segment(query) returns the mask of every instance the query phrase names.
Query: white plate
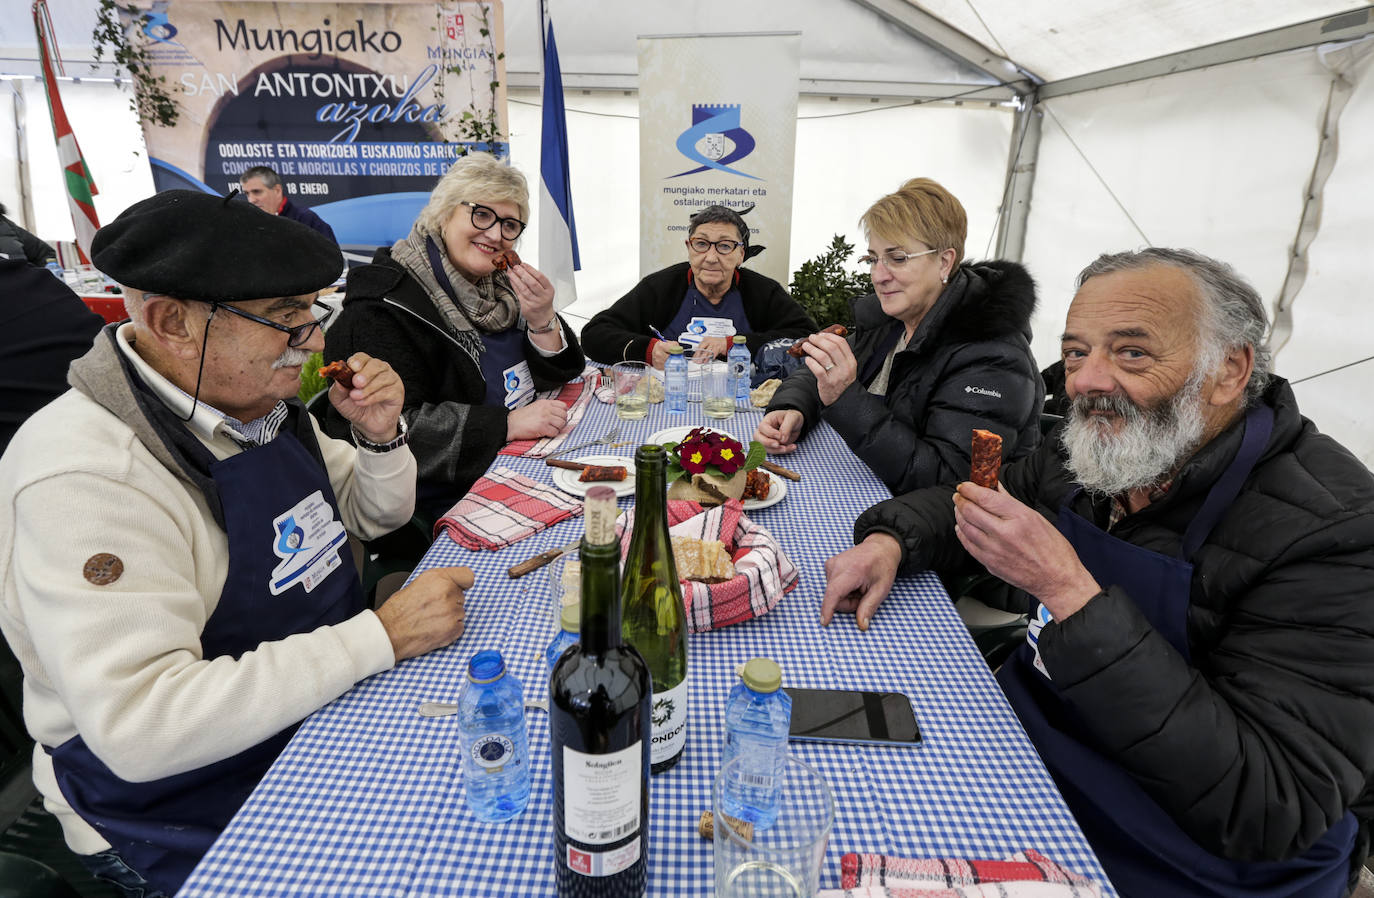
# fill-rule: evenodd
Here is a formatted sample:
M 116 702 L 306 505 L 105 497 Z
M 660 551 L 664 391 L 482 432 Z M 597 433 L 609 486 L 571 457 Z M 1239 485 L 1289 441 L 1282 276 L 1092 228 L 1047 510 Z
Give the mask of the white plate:
M 612 487 L 617 497 L 632 496 L 635 488 L 634 459 L 625 457 L 605 455 L 589 455 L 575 458 L 559 457 L 564 460 L 586 465 L 624 465 L 627 469 L 627 478 L 623 481 L 601 481 L 597 482 Z M 579 481 L 580 472 L 562 468 L 552 468 L 554 486 L 573 495 L 584 496 L 589 487 L 596 484 Z
M 768 497 L 762 500 L 750 499 L 743 502 L 743 508 L 747 511 L 757 510 L 770 507 L 782 501 L 788 492 L 785 479 L 775 474 L 769 473 L 771 487 Z M 671 442 L 680 442 L 695 426 L 679 426 L 656 431 L 647 438 L 646 443 L 659 444 Z M 724 430 L 716 431 L 740 439 Z M 749 441 L 746 437 L 741 443 L 747 446 Z M 707 425 L 707 429 L 717 430 Z M 575 472 L 568 472 L 576 476 Z

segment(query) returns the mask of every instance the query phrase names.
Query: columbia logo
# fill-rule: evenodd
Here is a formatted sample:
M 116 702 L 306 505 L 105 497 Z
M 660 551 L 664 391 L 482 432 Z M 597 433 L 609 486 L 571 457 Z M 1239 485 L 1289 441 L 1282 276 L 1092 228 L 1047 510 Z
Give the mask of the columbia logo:
M 965 386 L 965 392 L 968 393 L 982 395 L 1000 399 L 1002 395 L 1000 392 L 976 386 Z

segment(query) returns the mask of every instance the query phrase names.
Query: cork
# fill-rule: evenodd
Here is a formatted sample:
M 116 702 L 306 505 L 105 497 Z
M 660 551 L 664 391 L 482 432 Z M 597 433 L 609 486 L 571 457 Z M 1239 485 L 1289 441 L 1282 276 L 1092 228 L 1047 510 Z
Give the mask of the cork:
M 584 501 L 584 521 L 586 541 L 592 545 L 603 545 L 616 542 L 615 524 L 618 512 L 614 488 L 604 485 L 598 485 L 588 488 Z
M 714 816 L 712 810 L 702 811 L 697 830 L 703 839 L 713 840 L 714 835 Z M 737 833 L 747 842 L 752 841 L 753 831 L 753 823 L 727 817 L 725 819 L 732 829 Z

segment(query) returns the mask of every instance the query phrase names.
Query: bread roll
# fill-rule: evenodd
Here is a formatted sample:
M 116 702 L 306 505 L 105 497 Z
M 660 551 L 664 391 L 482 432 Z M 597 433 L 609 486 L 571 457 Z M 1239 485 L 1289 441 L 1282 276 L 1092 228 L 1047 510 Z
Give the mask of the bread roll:
M 684 579 L 712 582 L 728 580 L 734 577 L 735 571 L 731 558 L 722 541 L 706 541 L 690 537 L 672 536 L 671 539 L 676 567 L 679 578 Z

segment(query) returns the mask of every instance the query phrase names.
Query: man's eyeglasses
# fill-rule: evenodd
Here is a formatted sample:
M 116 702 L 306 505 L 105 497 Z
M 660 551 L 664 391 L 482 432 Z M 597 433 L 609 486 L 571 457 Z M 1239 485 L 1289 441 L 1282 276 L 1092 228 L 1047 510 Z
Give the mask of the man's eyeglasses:
M 296 348 L 301 347 L 311 339 L 316 328 L 322 328 L 334 316 L 334 308 L 317 300 L 312 303 L 311 312 L 314 316 L 312 320 L 299 325 L 291 326 L 285 325 L 260 316 L 249 313 L 229 303 L 210 301 L 211 309 L 223 309 L 231 313 L 288 334 L 287 347 Z
M 714 242 L 699 237 L 684 241 L 691 251 L 700 254 L 706 253 L 710 248 L 714 247 L 718 255 L 724 256 L 732 253 L 743 244 L 734 240 L 724 239 Z
M 518 238 L 526 227 L 527 223 L 515 218 L 501 217 L 493 210 L 486 206 L 461 200 L 459 204 L 470 207 L 470 215 L 472 224 L 477 228 L 484 231 L 488 229 L 494 224 L 500 223 L 500 233 L 503 239 L 514 240 Z
M 899 250 L 890 251 L 879 255 L 867 254 L 857 259 L 860 264 L 871 268 L 880 261 L 890 270 L 894 270 L 902 268 L 908 260 L 922 256 L 940 252 L 938 249 L 930 249 L 920 252 L 910 253 Z

